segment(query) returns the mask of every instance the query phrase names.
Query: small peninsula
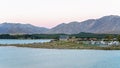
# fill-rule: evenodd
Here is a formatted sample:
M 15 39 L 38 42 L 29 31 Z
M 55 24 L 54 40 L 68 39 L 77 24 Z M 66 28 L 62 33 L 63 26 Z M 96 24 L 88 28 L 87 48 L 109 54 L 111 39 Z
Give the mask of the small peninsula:
M 1 44 L 0 46 L 11 46 L 22 47 L 35 48 L 40 48 L 53 49 L 88 49 L 101 50 L 120 50 L 120 46 L 113 46 L 115 45 L 111 46 L 99 46 L 95 45 L 85 44 L 83 42 L 79 42 L 78 44 L 78 42 L 64 41 L 54 41 L 54 42 L 40 43 L 26 44 Z

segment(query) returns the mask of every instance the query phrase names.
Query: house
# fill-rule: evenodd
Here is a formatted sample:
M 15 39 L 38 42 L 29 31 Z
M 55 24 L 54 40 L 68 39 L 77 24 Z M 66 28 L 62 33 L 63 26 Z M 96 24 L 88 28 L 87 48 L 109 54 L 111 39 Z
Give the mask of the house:
M 67 41 L 69 38 L 69 36 L 67 35 L 60 35 L 59 40 L 63 41 Z
M 112 41 L 108 43 L 109 47 L 111 45 L 115 45 L 115 46 L 119 45 L 119 42 L 117 41 Z

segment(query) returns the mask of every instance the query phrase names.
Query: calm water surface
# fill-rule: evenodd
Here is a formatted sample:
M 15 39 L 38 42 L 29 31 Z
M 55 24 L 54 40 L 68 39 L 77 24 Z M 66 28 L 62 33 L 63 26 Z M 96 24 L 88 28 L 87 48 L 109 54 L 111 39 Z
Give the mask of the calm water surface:
M 0 44 L 26 44 L 33 43 L 37 43 L 50 42 L 52 40 L 50 39 L 0 39 Z
M 120 68 L 120 51 L 118 50 L 119 51 L 112 50 L 108 51 L 102 50 L 65 50 L 49 49 L 43 49 L 27 48 L 10 47 L 0 47 L 0 68 Z

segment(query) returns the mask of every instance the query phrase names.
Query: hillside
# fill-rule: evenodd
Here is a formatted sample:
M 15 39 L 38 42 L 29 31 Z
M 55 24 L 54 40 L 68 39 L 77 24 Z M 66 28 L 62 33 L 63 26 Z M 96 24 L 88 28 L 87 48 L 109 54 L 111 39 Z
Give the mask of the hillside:
M 13 23 L 4 23 L 0 24 L 0 34 L 37 34 L 35 33 L 39 34 L 43 33 L 49 29 L 42 27 L 37 27 L 29 24 L 25 24 L 15 23 L 17 24 Z

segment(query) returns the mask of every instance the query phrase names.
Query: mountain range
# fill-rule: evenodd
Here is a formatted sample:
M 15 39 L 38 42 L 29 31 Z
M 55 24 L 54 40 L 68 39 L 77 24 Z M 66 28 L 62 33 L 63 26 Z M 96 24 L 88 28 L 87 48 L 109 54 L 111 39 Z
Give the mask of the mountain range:
M 91 19 L 80 22 L 71 22 L 67 24 L 63 23 L 49 30 L 48 33 L 59 33 L 72 34 L 76 34 L 82 32 L 98 33 L 103 33 L 107 34 L 105 33 L 114 34 L 120 34 L 120 16 L 114 15 L 108 15 L 110 16 L 106 16 L 96 19 Z
M 14 23 L 3 23 L 1 24 L 0 25 L 0 34 L 41 34 L 49 30 L 49 29 L 42 27 L 37 27 L 30 24 L 26 24 Z
M 57 34 L 61 33 L 68 34 L 76 34 L 82 32 L 97 33 L 103 33 L 107 34 L 105 33 L 114 34 L 120 34 L 120 16 L 114 15 L 108 15 L 110 16 L 106 16 L 96 19 L 91 19 L 80 22 L 75 21 L 73 22 L 67 23 L 69 24 L 64 23 L 57 25 L 57 26 L 50 29 L 47 28 L 34 26 L 30 24 L 26 24 L 14 23 L 4 23 L 0 24 L 0 34 Z

